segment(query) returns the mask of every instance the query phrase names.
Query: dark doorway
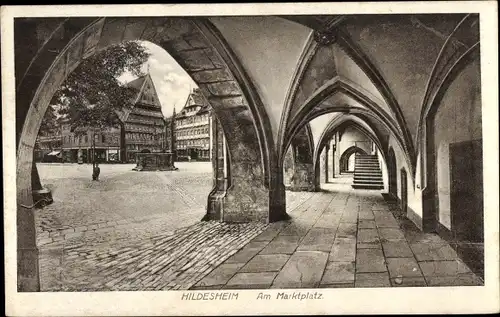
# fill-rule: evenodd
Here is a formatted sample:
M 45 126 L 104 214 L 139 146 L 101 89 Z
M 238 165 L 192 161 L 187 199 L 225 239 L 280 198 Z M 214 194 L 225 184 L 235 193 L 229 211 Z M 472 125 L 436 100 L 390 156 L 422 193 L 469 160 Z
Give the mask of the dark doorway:
M 402 214 L 405 215 L 407 214 L 408 197 L 407 180 L 407 174 L 405 168 L 401 169 L 401 206 Z
M 482 154 L 482 144 L 481 140 L 476 140 L 450 144 L 450 186 L 451 228 L 455 240 L 463 242 L 483 242 L 483 187 Z
M 397 165 L 395 156 L 394 152 L 392 148 L 390 148 L 389 151 L 387 160 L 387 164 L 389 187 L 389 193 L 391 197 L 396 198 L 397 196 Z
M 469 267 L 476 273 L 484 278 L 484 220 L 483 183 L 482 140 L 474 140 L 450 144 L 449 155 L 450 153 L 450 204 L 451 226 L 452 244 L 456 249 L 458 254 Z

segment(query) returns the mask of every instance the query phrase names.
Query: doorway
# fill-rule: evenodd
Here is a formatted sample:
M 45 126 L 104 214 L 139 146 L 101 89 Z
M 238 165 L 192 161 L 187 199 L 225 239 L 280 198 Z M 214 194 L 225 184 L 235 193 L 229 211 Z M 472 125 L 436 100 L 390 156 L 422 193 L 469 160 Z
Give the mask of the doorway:
M 482 140 L 474 140 L 450 144 L 450 194 L 451 228 L 454 239 L 461 242 L 483 242 L 483 183 L 482 160 Z
M 389 150 L 387 162 L 388 171 L 389 187 L 389 195 L 396 199 L 398 190 L 397 189 L 397 165 L 395 156 L 394 152 L 392 148 L 389 149 Z
M 401 170 L 401 207 L 402 213 L 403 215 L 407 215 L 408 196 L 407 183 L 407 175 L 406 171 L 403 167 Z

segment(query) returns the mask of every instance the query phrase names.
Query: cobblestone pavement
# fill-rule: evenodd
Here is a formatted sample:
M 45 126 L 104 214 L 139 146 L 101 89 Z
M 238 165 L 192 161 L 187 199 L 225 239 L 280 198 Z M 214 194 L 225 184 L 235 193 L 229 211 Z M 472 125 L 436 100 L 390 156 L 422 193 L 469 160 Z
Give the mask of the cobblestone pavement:
M 267 227 L 274 228 L 275 224 L 266 225 L 259 223 L 237 224 L 227 224 L 209 220 L 178 229 L 174 233 L 160 234 L 148 236 L 142 232 L 150 223 L 138 228 L 134 222 L 127 228 L 118 229 L 114 234 L 97 233 L 84 239 L 80 238 L 73 238 L 45 245 L 40 247 L 41 291 L 114 291 L 188 289 L 225 260 L 234 254 Z M 312 193 L 290 193 L 287 197 L 290 202 L 288 210 L 292 210 L 306 203 Z M 131 236 L 130 231 L 139 232 Z
M 206 197 L 211 187 L 211 172 L 204 163 L 180 163 L 180 171 L 168 173 L 156 172 L 130 172 L 132 166 L 116 165 L 106 165 L 101 169 L 106 171 L 100 182 L 92 182 L 86 174 L 86 166 L 73 165 L 57 166 L 39 166 L 42 182 L 53 189 L 55 203 L 37 211 L 39 258 L 41 286 L 41 291 L 95 291 L 187 289 L 263 231 L 267 226 L 259 223 L 243 224 L 225 224 L 214 221 L 204 222 L 200 221 L 205 212 Z M 312 193 L 287 193 L 288 210 L 292 210 L 311 197 Z
M 96 236 L 112 236 L 121 232 L 126 228 L 141 228 L 137 232 L 149 236 L 155 233 L 173 232 L 177 228 L 198 222 L 205 214 L 207 196 L 212 187 L 211 163 L 207 162 L 180 163 L 176 164 L 180 171 L 164 172 L 134 172 L 132 164 L 101 165 L 101 176 L 98 182 L 91 181 L 91 165 L 65 164 L 38 164 L 42 184 L 52 190 L 54 203 L 36 211 L 36 217 L 39 246 L 77 238 L 92 239 Z M 133 229 L 130 234 L 134 235 Z
M 410 221 L 398 214 L 398 208 L 385 202 L 380 191 L 354 190 L 346 183 L 349 179 L 340 179 L 345 184 L 326 184 L 325 189 L 333 191 L 317 193 L 304 204 L 290 212 L 292 220 L 268 228 L 243 248 L 225 261 L 190 289 L 288 288 L 316 288 L 441 286 L 484 285 L 482 279 L 472 272 L 458 257 L 452 247 L 435 234 L 430 234 L 419 231 Z

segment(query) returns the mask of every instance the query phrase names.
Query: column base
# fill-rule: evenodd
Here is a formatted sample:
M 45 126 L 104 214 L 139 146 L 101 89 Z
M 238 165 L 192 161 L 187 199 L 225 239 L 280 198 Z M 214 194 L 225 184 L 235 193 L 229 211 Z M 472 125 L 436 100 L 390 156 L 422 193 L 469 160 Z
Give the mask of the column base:
M 39 272 L 38 255 L 38 248 L 26 249 L 21 249 L 17 248 L 17 288 L 18 292 L 39 292 L 40 290 Z

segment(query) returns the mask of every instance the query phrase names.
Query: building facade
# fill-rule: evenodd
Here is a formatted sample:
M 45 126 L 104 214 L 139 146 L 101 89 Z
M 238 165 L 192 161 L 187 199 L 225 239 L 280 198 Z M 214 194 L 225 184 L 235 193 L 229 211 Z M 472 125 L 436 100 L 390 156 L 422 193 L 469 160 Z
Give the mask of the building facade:
M 61 148 L 63 142 L 60 132 L 55 134 L 47 135 L 38 135 L 35 145 L 34 153 L 34 157 L 35 161 L 42 162 L 48 162 L 61 161 L 62 157 Z
M 134 88 L 138 92 L 135 98 L 133 108 L 125 110 L 119 114 L 120 120 L 120 126 L 103 130 L 88 128 L 81 128 L 72 133 L 69 125 L 63 124 L 60 132 L 49 136 L 40 136 L 37 143 L 40 150 L 36 152 L 36 160 L 41 161 L 50 153 L 60 151 L 61 159 L 65 162 L 75 162 L 88 163 L 92 162 L 92 153 L 95 149 L 96 161 L 113 163 L 122 162 L 135 163 L 135 154 L 139 152 L 150 152 L 161 151 L 166 148 L 165 124 L 161 110 L 161 106 L 151 76 L 147 74 L 128 83 L 127 86 Z
M 165 136 L 165 123 L 163 115 L 161 111 L 161 105 L 153 82 L 149 74 L 132 81 L 127 85 L 138 90 L 138 94 L 134 103 L 134 107 L 125 111 L 120 118 L 122 123 L 121 136 L 122 141 L 121 154 L 124 161 L 132 163 L 135 162 L 135 154 L 141 152 L 156 152 L 163 151 L 167 147 Z
M 174 135 L 176 152 L 178 160 L 210 161 L 211 136 L 210 131 L 210 119 L 212 115 L 211 109 L 208 103 L 203 96 L 197 87 L 189 95 L 183 108 L 177 115 L 174 111 L 175 121 L 175 131 Z

